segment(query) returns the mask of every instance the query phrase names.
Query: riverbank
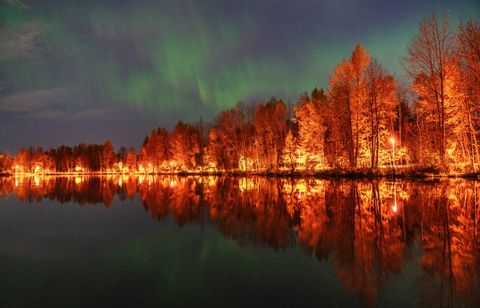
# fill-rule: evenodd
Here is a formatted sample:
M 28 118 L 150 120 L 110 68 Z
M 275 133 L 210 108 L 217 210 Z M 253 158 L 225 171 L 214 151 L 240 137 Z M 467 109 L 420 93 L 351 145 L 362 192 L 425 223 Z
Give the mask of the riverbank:
M 188 171 L 172 171 L 166 172 L 144 173 L 93 172 L 77 172 L 71 173 L 65 172 L 45 173 L 47 174 L 24 173 L 20 174 L 12 173 L 0 173 L 0 177 L 15 176 L 107 176 L 136 175 L 165 175 L 188 176 L 260 176 L 271 177 L 302 178 L 309 177 L 326 179 L 333 178 L 362 179 L 389 178 L 394 179 L 398 178 L 413 179 L 444 178 L 462 178 L 475 180 L 480 179 L 480 172 L 462 172 L 430 166 L 428 167 L 410 166 L 408 167 L 386 168 L 379 168 L 375 169 L 367 168 L 345 169 L 327 169 L 319 171 L 293 171 L 289 170 L 271 171 L 243 171 L 239 170 L 221 171 L 204 171 L 200 170 Z
M 259 172 L 257 171 L 247 172 L 237 171 L 215 172 L 190 172 L 168 173 L 166 174 L 189 175 L 220 175 L 243 176 L 259 176 L 274 177 L 297 178 L 304 178 L 309 177 L 325 179 L 337 178 L 356 179 L 375 179 L 379 178 L 402 179 L 430 179 L 453 178 L 462 178 L 475 180 L 480 179 L 480 172 L 461 172 L 450 170 L 444 170 L 434 167 L 411 167 L 407 168 L 383 168 L 373 169 L 369 168 L 345 169 L 327 169 L 319 171 L 278 171 L 274 172 L 268 171 Z

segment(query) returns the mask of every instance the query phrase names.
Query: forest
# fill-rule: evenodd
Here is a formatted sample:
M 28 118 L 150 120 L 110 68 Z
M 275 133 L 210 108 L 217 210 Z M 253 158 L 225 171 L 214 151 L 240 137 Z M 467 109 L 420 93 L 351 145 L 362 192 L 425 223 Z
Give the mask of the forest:
M 192 124 L 179 121 L 172 131 L 160 127 L 154 129 L 146 136 L 140 149 L 121 147 L 116 151 L 110 141 L 100 144 L 81 144 L 73 147 L 65 146 L 46 150 L 41 148 L 24 148 L 14 155 L 0 153 L 0 174 L 26 173 L 43 174 L 66 173 L 216 173 L 229 172 L 286 174 L 319 173 L 327 171 L 370 172 L 387 172 L 406 170 L 436 170 L 440 172 L 476 173 L 479 167 L 480 109 L 480 19 L 471 19 L 452 28 L 447 15 L 438 16 L 434 13 L 423 19 L 400 61 L 405 77 L 400 80 L 392 74 L 361 44 L 356 45 L 349 58 L 341 60 L 330 75 L 328 89 L 316 88 L 302 94 L 293 106 L 276 97 L 253 104 L 238 103 L 232 108 L 221 112 L 211 124 L 201 120 Z

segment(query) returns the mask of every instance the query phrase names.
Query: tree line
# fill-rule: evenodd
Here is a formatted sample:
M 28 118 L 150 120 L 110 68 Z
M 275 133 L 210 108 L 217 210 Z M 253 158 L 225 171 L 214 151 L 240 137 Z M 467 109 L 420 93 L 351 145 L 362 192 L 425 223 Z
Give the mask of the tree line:
M 194 124 L 179 122 L 171 132 L 163 128 L 156 128 L 146 137 L 138 153 L 133 149 L 120 148 L 116 153 L 110 141 L 101 144 L 82 144 L 72 148 L 64 146 L 46 151 L 40 148 L 23 149 L 13 157 L 0 154 L 0 170 L 31 172 L 46 170 L 58 172 L 143 172 L 148 173 L 186 171 L 204 172 L 211 171 L 293 172 L 318 171 L 328 168 L 346 169 L 392 167 L 401 165 L 438 166 L 476 172 L 480 157 L 478 141 L 480 128 L 480 21 L 470 19 L 453 30 L 446 15 L 438 17 L 434 13 L 421 21 L 418 32 L 411 41 L 400 63 L 409 81 L 399 82 L 363 45 L 357 44 L 349 57 L 337 64 L 329 78 L 328 89 L 314 89 L 301 95 L 297 103 L 291 106 L 276 98 L 250 105 L 238 103 L 234 107 L 221 112 L 210 125 L 200 121 Z

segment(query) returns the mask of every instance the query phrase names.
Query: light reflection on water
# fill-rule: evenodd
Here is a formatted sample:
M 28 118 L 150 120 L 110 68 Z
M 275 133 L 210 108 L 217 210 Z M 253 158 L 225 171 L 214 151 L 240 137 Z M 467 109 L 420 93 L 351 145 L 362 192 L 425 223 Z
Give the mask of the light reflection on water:
M 123 176 L 119 177 L 18 177 L 0 178 L 0 218 L 5 225 L 0 234 L 3 245 L 0 258 L 5 260 L 0 276 L 1 284 L 15 284 L 9 269 L 24 266 L 21 262 L 31 262 L 34 274 L 40 265 L 48 270 L 56 266 L 76 273 L 78 287 L 88 287 L 96 284 L 96 280 L 79 270 L 94 263 L 105 279 L 104 284 L 111 285 L 111 277 L 123 278 L 122 286 L 137 296 L 142 295 L 142 304 L 180 304 L 211 305 L 263 303 L 267 305 L 284 304 L 289 300 L 310 305 L 329 305 L 399 306 L 409 304 L 424 306 L 477 306 L 480 302 L 480 264 L 479 251 L 480 183 L 460 180 L 430 182 L 291 179 L 224 177 Z M 38 215 L 30 219 L 29 229 L 50 230 L 49 235 L 39 239 L 34 236 L 36 230 L 26 235 L 22 232 L 22 219 L 39 209 L 21 207 L 23 203 L 39 203 L 49 208 L 42 218 L 47 226 L 39 226 Z M 11 293 L 0 290 L 0 304 L 11 303 Z M 139 201 L 150 216 L 163 222 L 158 223 L 139 212 Z M 57 202 L 80 204 L 59 211 Z M 143 292 L 155 285 L 163 297 Z M 87 210 L 90 204 L 103 205 L 107 211 Z M 179 299 L 182 288 L 193 302 Z M 19 251 L 22 257 L 16 261 L 8 251 Z M 95 254 L 108 246 L 108 256 Z M 38 252 L 50 255 L 39 260 L 34 257 Z M 141 292 L 132 284 L 146 283 Z M 58 234 L 73 227 L 80 229 L 66 234 Z M 105 304 L 110 305 L 119 298 L 112 296 Z M 86 259 L 70 256 L 71 250 Z M 249 292 L 252 302 L 248 302 L 244 292 Z M 119 290 L 110 288 L 109 292 L 116 295 Z M 92 300 L 105 294 L 92 294 Z M 127 208 L 120 207 L 123 203 L 133 205 Z M 153 258 L 159 262 L 144 261 Z

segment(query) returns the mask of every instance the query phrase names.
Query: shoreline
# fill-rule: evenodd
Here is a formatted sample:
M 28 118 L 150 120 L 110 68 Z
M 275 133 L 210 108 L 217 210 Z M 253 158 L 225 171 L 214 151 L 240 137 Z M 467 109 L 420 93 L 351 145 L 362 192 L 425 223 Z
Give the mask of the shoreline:
M 175 171 L 148 173 L 132 172 L 134 173 L 106 172 L 65 172 L 43 173 L 0 173 L 0 177 L 23 176 L 143 176 L 141 175 L 158 176 L 166 175 L 175 176 L 223 176 L 244 177 L 255 176 L 285 178 L 307 178 L 330 179 L 408 179 L 412 180 L 439 179 L 460 178 L 470 180 L 480 180 L 480 171 L 476 172 L 464 172 L 440 171 L 438 168 L 430 167 L 423 168 L 369 169 L 370 168 L 349 170 L 345 169 L 328 169 L 320 171 L 243 171 L 238 170 L 226 171 Z

